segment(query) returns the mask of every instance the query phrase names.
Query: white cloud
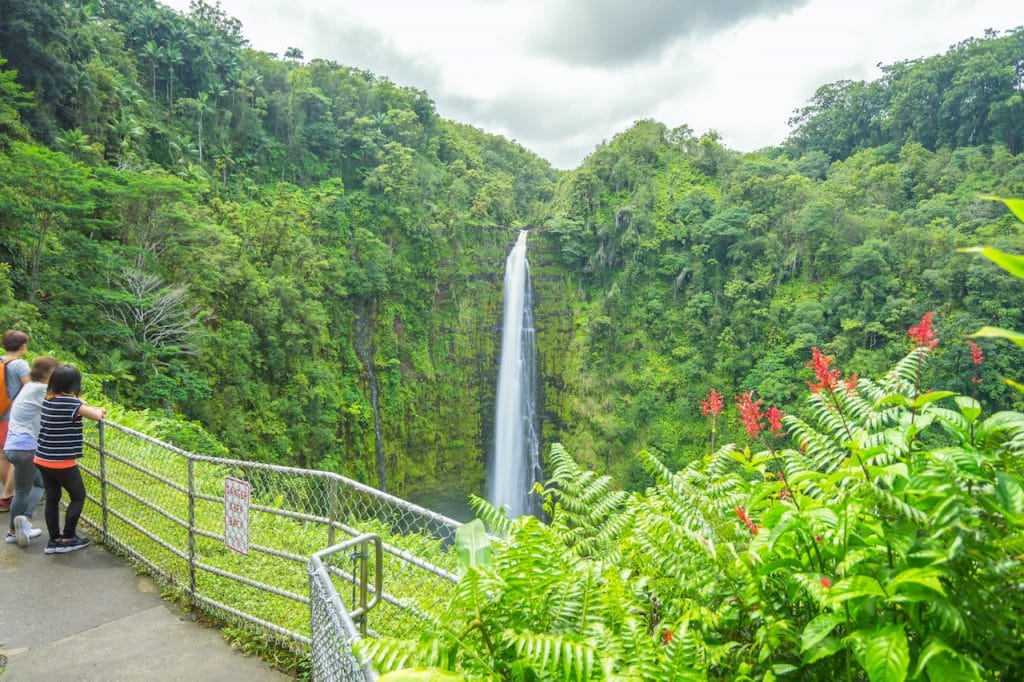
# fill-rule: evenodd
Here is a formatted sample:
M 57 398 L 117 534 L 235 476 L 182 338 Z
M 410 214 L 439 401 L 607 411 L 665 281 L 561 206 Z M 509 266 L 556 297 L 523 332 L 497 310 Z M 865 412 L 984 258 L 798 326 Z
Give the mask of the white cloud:
M 981 35 L 986 28 L 1006 29 L 1022 23 L 1019 0 L 861 0 L 730 0 L 674 2 L 654 0 L 602 0 L 598 4 L 537 0 L 448 0 L 439 4 L 415 0 L 222 0 L 223 10 L 240 19 L 254 48 L 281 53 L 290 45 L 304 50 L 306 58 L 322 57 L 368 70 L 401 84 L 426 89 L 442 115 L 513 138 L 563 169 L 576 166 L 599 142 L 612 137 L 638 118 L 655 118 L 672 127 L 686 123 L 699 132 L 716 128 L 731 147 L 747 150 L 780 143 L 788 133 L 787 120 L 823 84 L 842 78 L 869 79 L 880 75 L 875 65 L 940 53 L 959 40 Z M 614 41 L 618 35 L 623 44 L 593 46 L 587 40 Z M 165 4 L 185 11 L 189 0 L 171 0 Z M 639 6 L 635 21 L 620 8 Z M 664 7 L 664 22 L 657 22 L 659 6 Z

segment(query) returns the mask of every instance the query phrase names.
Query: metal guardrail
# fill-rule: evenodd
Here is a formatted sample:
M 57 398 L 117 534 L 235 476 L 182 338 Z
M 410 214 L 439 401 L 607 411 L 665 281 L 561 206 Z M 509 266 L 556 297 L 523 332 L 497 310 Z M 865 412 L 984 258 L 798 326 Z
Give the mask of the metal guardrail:
M 378 676 L 369 664 L 360 665 L 352 651 L 352 644 L 366 634 L 366 614 L 379 602 L 382 586 L 379 579 L 375 582 L 373 599 L 368 601 L 368 560 L 367 547 L 372 541 L 375 551 L 375 575 L 380 577 L 383 553 L 381 539 L 376 534 L 365 534 L 313 554 L 309 564 L 311 599 L 310 615 L 312 639 L 310 655 L 311 676 L 314 681 L 353 682 L 365 680 L 371 682 Z M 352 612 L 348 612 L 330 577 L 330 562 L 352 547 L 358 547 L 355 553 L 360 562 L 359 599 L 351 602 L 358 605 Z M 354 619 L 361 621 L 359 627 Z
M 178 591 L 196 607 L 298 653 L 321 651 L 324 637 L 350 644 L 347 628 L 353 621 L 338 595 L 351 586 L 362 635 L 414 636 L 427 617 L 442 608 L 455 580 L 452 546 L 459 522 L 334 473 L 197 455 L 110 421 L 87 425 L 85 455 L 81 463 L 88 494 L 83 521 L 101 534 L 103 542 L 142 564 L 161 584 Z M 248 555 L 243 557 L 225 546 L 225 478 L 240 479 L 249 484 Z M 369 534 L 376 536 L 373 568 L 360 554 L 340 555 L 337 547 L 348 547 Z M 322 622 L 343 630 L 329 635 L 315 627 L 327 607 L 337 612 Z

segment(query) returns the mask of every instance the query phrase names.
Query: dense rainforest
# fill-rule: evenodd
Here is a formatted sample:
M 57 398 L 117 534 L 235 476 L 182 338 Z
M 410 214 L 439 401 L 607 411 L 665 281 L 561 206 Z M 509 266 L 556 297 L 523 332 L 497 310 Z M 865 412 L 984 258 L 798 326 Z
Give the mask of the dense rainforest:
M 728 397 L 752 389 L 768 403 L 796 412 L 811 347 L 824 348 L 847 372 L 876 377 L 905 354 L 905 329 L 933 309 L 942 339 L 958 339 L 985 324 L 1024 329 L 1021 283 L 955 248 L 980 244 L 1021 252 L 1021 227 L 1001 206 L 978 195 L 1024 196 L 1024 29 L 967 40 L 942 55 L 889 65 L 880 80 L 824 85 L 794 117 L 792 136 L 777 147 L 746 154 L 727 149 L 716 135 L 644 120 L 597 147 L 578 169 L 562 173 L 518 144 L 439 116 L 428 93 L 396 85 L 382 76 L 290 51 L 282 57 L 251 49 L 238 22 L 204 0 L 183 15 L 151 0 L 0 0 L 0 273 L 0 317 L 32 333 L 32 349 L 80 362 L 100 380 L 109 399 L 176 418 L 181 428 L 169 436 L 186 448 L 272 462 L 330 469 L 419 500 L 481 491 L 493 411 L 503 262 L 518 229 L 528 227 L 537 306 L 545 442 L 562 441 L 579 460 L 615 473 L 626 487 L 644 487 L 653 479 L 631 456 L 644 448 L 676 466 L 707 450 L 706 423 L 698 405 L 711 385 Z M 1014 374 L 1012 355 L 992 354 L 977 393 L 988 409 L 1020 406 L 1020 398 L 997 378 Z M 968 345 L 950 342 L 937 349 L 928 371 L 970 382 Z M 722 424 L 722 442 L 741 428 Z

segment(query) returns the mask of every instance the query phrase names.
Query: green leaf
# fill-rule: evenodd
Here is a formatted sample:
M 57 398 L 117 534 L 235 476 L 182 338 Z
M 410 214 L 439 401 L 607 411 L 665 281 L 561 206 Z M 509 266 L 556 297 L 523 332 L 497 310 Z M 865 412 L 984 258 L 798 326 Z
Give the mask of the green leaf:
M 985 200 L 998 201 L 1004 203 L 1011 212 L 1020 220 L 1024 223 L 1024 200 L 1020 199 L 1013 199 L 1005 198 L 993 195 L 980 195 L 979 198 Z
M 801 639 L 801 651 L 805 652 L 812 648 L 827 637 L 836 626 L 846 621 L 845 616 L 839 613 L 833 612 L 831 613 L 823 613 L 815 617 L 805 626 Z
M 909 647 L 902 624 L 893 624 L 870 631 L 859 631 L 852 636 L 859 645 L 855 649 L 859 661 L 866 671 L 871 682 L 902 682 L 906 677 L 909 664 Z
M 920 408 L 927 404 L 943 399 L 957 395 L 955 392 L 942 390 L 943 391 L 934 391 L 922 394 L 909 403 L 909 407 L 916 409 Z
M 921 568 L 909 568 L 899 573 L 888 582 L 887 588 L 890 593 L 898 592 L 909 585 L 921 586 L 945 596 L 946 592 L 940 581 L 942 572 L 934 567 L 925 567 Z
M 997 480 L 996 491 L 999 501 L 1001 507 L 1013 515 L 1019 515 L 1024 514 L 1024 491 L 1018 478 L 1012 474 L 1000 471 L 995 474 Z
M 479 518 L 457 528 L 455 541 L 457 557 L 461 566 L 466 569 L 476 566 L 485 566 L 490 563 L 492 548 L 483 523 Z
M 803 661 L 805 665 L 809 665 L 820 659 L 831 656 L 845 648 L 845 645 L 841 639 L 834 637 L 826 637 L 817 645 L 803 654 Z
M 969 423 L 973 422 L 981 415 L 981 407 L 978 401 L 968 396 L 957 396 L 954 400 L 960 410 L 961 414 L 966 418 Z
M 1024 393 L 1024 384 L 1019 383 L 1013 380 L 1006 378 L 1002 378 L 1002 381 L 1008 385 L 1014 388 L 1018 391 Z
M 866 596 L 872 596 L 885 597 L 886 595 L 878 580 L 870 576 L 857 575 L 839 581 L 833 585 L 829 592 L 830 599 L 835 603 Z
M 1003 338 L 1009 340 L 1019 346 L 1024 348 L 1024 333 L 989 326 L 985 326 L 969 336 L 969 338 L 979 337 L 990 338 Z
M 979 253 L 986 257 L 999 266 L 1016 277 L 1024 279 L 1024 256 L 1009 254 L 990 247 L 970 247 L 957 250 L 964 253 Z
M 927 669 L 929 679 L 933 682 L 944 682 L 948 680 L 954 680 L 967 682 L 981 679 L 976 665 L 972 660 L 961 655 L 939 639 L 931 638 L 923 648 L 918 658 L 918 663 L 914 676 L 918 678 L 923 670 Z

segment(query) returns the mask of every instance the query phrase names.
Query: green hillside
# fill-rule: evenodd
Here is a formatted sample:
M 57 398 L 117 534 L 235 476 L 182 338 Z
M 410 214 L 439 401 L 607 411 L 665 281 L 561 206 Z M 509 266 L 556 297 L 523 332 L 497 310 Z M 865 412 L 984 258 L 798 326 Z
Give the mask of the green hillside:
M 104 377 L 104 391 L 115 400 L 196 420 L 234 456 L 335 470 L 403 494 L 458 497 L 481 490 L 493 408 L 503 260 L 518 228 L 528 227 L 538 305 L 545 444 L 562 440 L 582 461 L 612 472 L 628 488 L 650 481 L 631 456 L 645 448 L 679 466 L 707 448 L 699 401 L 712 386 L 728 397 L 753 389 L 768 403 L 794 410 L 811 346 L 823 347 L 850 373 L 877 376 L 905 352 L 904 329 L 933 309 L 943 344 L 930 371 L 966 385 L 970 376 L 965 334 L 985 324 L 1022 328 L 1021 285 L 954 249 L 978 243 L 1021 252 L 1021 229 L 1000 206 L 977 195 L 1024 196 L 1020 113 L 1023 31 L 968 40 L 940 56 L 885 67 L 881 81 L 825 85 L 797 115 L 793 135 L 778 147 L 744 155 L 724 147 L 716 136 L 642 120 L 595 150 L 578 169 L 563 174 L 517 144 L 438 116 L 428 94 L 343 65 L 251 50 L 238 22 L 203 0 L 184 16 L 152 1 L 7 1 L 0 22 L 0 246 L 5 324 L 31 330 L 34 349 L 54 349 Z M 1019 406 L 1019 397 L 997 379 L 1013 373 L 1013 358 L 993 353 L 978 394 L 989 409 Z M 740 427 L 723 425 L 726 440 Z

